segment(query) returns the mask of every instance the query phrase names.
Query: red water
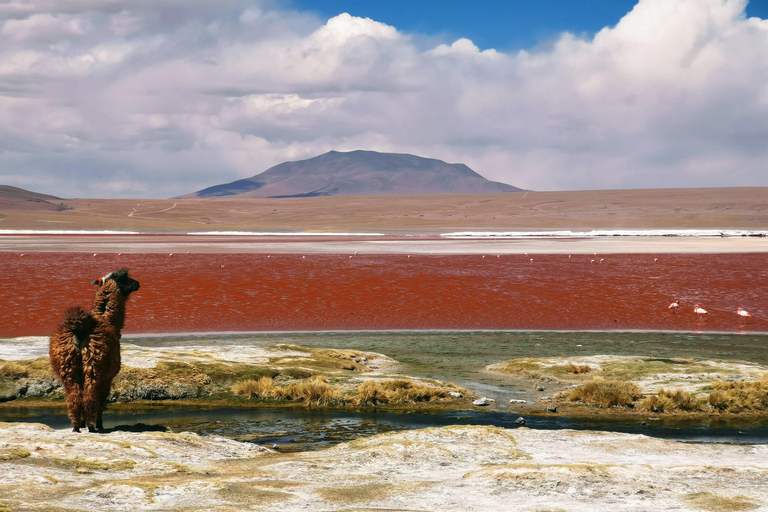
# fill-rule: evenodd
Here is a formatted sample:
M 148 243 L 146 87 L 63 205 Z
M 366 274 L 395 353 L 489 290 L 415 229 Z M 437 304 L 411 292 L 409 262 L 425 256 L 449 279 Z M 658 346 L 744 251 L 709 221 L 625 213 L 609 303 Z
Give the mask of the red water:
M 127 267 L 142 286 L 129 301 L 125 333 L 230 331 L 412 329 L 535 329 L 596 330 L 631 329 L 715 331 L 768 331 L 768 254 L 642 254 L 606 255 L 604 263 L 592 262 L 593 256 L 535 255 L 533 263 L 524 255 L 481 256 L 469 255 L 350 255 L 338 254 L 283 255 L 249 254 L 122 254 L 46 253 L 0 253 L 0 336 L 48 335 L 55 328 L 67 306 L 78 304 L 89 306 L 95 288 L 89 282 L 119 267 Z M 744 324 L 735 313 L 738 306 L 750 311 L 754 317 Z M 669 313 L 666 306 L 676 298 L 683 302 L 678 314 Z M 701 320 L 692 312 L 695 302 L 711 313 Z

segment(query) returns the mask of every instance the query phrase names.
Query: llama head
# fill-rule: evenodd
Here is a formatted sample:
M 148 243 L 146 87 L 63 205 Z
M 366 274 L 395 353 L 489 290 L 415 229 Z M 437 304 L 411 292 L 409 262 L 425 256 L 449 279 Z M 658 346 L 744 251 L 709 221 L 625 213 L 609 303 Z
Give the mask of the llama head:
M 128 269 L 122 268 L 112 272 L 92 282 L 92 284 L 98 285 L 100 288 L 104 286 L 114 288 L 120 291 L 126 298 L 133 292 L 140 288 L 139 282 L 133 279 L 128 276 Z

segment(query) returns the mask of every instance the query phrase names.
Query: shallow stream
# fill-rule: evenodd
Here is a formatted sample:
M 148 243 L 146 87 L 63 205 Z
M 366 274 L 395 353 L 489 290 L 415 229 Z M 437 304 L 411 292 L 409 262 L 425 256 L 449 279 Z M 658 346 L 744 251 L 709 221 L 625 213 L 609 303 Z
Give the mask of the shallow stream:
M 277 446 L 286 451 L 313 449 L 383 432 L 451 425 L 490 425 L 516 429 L 520 415 L 508 399 L 531 399 L 531 389 L 522 389 L 510 379 L 483 371 L 486 365 L 519 357 L 534 357 L 608 354 L 680 358 L 689 357 L 747 361 L 768 365 L 768 334 L 625 332 L 480 331 L 472 332 L 425 332 L 355 332 L 214 334 L 125 337 L 123 342 L 148 347 L 264 346 L 285 343 L 312 347 L 345 348 L 382 353 L 401 362 L 398 373 L 453 382 L 497 401 L 497 409 L 430 413 L 354 412 L 299 408 L 249 409 L 213 407 L 153 406 L 127 412 L 114 408 L 105 413 L 105 426 L 117 430 L 151 430 L 165 428 L 231 437 L 239 440 Z M 628 421 L 525 416 L 525 426 L 530 428 L 553 429 L 565 428 L 625 432 L 696 442 L 768 443 L 768 424 L 758 422 L 726 421 L 714 415 L 708 420 L 659 420 L 644 418 Z M 55 428 L 66 428 L 69 423 L 62 409 L 7 407 L 1 410 L 3 421 L 41 422 Z

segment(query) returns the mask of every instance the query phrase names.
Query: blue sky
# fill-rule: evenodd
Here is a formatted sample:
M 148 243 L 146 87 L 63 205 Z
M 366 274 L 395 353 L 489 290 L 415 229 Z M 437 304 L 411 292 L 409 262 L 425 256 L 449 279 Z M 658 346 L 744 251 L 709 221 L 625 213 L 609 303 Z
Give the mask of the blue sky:
M 163 198 L 181 195 L 213 185 L 253 176 L 281 162 L 310 158 L 329 151 L 370 150 L 413 154 L 467 165 L 484 177 L 532 190 L 558 190 L 685 187 L 768 186 L 768 0 L 559 0 L 523 1 L 281 0 L 109 0 L 29 0 L 0 3 L 0 183 L 65 197 Z
M 371 18 L 388 24 L 408 33 L 448 40 L 453 40 L 464 37 L 470 39 L 482 49 L 492 48 L 504 51 L 512 51 L 549 43 L 565 31 L 581 34 L 593 34 L 605 26 L 615 25 L 635 4 L 637 0 L 542 0 L 538 1 L 500 0 L 473 1 L 463 0 L 422 1 L 393 0 L 294 0 L 289 4 L 300 10 L 314 11 L 327 18 L 345 12 L 357 16 Z
M 482 0 L 478 1 L 460 0 L 421 1 L 417 0 L 290 0 L 287 5 L 303 11 L 310 11 L 327 18 L 346 12 L 355 16 L 371 18 L 388 24 L 408 33 L 448 40 L 464 37 L 470 39 L 482 49 L 493 48 L 504 51 L 514 51 L 549 44 L 563 32 L 569 32 L 590 36 L 605 27 L 614 25 L 633 8 L 638 0 Z M 746 15 L 768 19 L 768 0 L 751 0 L 746 9 Z

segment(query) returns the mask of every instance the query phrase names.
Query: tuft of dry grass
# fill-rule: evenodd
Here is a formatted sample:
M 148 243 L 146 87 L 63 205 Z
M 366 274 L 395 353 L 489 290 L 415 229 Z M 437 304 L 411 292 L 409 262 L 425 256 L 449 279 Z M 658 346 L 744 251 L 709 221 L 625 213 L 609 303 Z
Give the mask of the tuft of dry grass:
M 238 396 L 247 396 L 247 398 L 251 399 L 255 396 L 261 397 L 265 399 L 275 398 L 275 384 L 273 379 L 269 377 L 263 377 L 257 380 L 251 379 L 238 382 L 232 386 L 231 391 Z
M 230 388 L 236 395 L 267 400 L 290 401 L 302 401 L 309 405 L 344 405 L 371 406 L 432 402 L 448 397 L 448 391 L 442 388 L 418 383 L 403 379 L 381 380 L 368 380 L 359 385 L 356 390 L 356 395 L 347 393 L 338 387 L 329 384 L 324 377 L 318 375 L 305 379 L 284 385 L 277 385 L 273 379 L 265 377 L 257 381 L 252 379 L 239 382 Z M 447 387 L 465 392 L 466 391 L 454 386 Z
M 640 405 L 640 409 L 656 413 L 661 413 L 679 411 L 691 412 L 700 410 L 701 406 L 700 402 L 696 399 L 692 393 L 680 390 L 672 391 L 662 389 L 655 395 L 650 395 L 643 400 Z
M 576 375 L 588 373 L 594 369 L 588 365 L 578 365 L 570 362 L 564 367 L 568 372 Z
M 27 367 L 23 365 L 16 362 L 11 361 L 3 364 L 0 368 L 0 372 L 7 377 L 12 379 L 27 378 L 29 375 L 29 371 Z
M 358 391 L 357 404 L 363 406 L 373 406 L 385 404 L 403 403 L 426 402 L 438 400 L 447 396 L 446 391 L 439 388 L 416 383 L 405 380 L 368 380 L 358 386 Z
M 601 407 L 633 407 L 635 401 L 642 397 L 642 392 L 640 387 L 636 384 L 632 382 L 627 382 L 604 380 L 597 380 L 597 379 L 576 387 L 568 394 L 568 401 L 580 401 L 586 404 L 595 405 Z
M 762 411 L 768 409 L 768 374 L 765 374 L 761 381 L 748 381 L 716 382 L 712 383 L 713 392 L 710 393 L 708 401 L 710 406 L 713 410 L 723 412 L 727 411 L 736 413 L 746 411 Z
M 316 375 L 308 379 L 290 383 L 289 385 L 279 389 L 280 397 L 285 400 L 295 401 L 298 400 L 306 402 L 309 405 L 331 405 L 339 402 L 341 397 L 340 392 L 327 382 L 323 376 Z
M 720 412 L 726 411 L 730 408 L 732 401 L 728 395 L 728 394 L 722 391 L 716 391 L 711 392 L 708 398 L 708 402 L 712 410 Z
M 239 382 L 232 386 L 232 392 L 240 396 L 245 396 L 250 399 L 256 397 L 266 400 L 299 401 L 303 401 L 310 405 L 332 405 L 341 401 L 341 393 L 335 388 L 322 376 L 316 375 L 307 379 L 293 382 L 285 386 L 278 386 L 271 377 L 263 377 L 258 380 L 251 379 Z

